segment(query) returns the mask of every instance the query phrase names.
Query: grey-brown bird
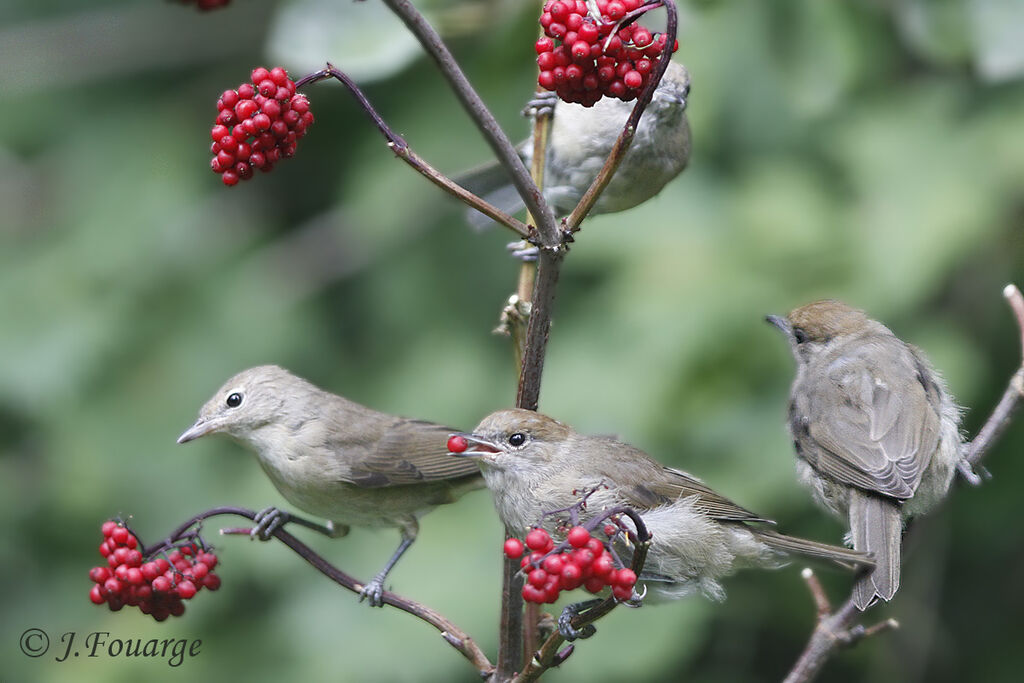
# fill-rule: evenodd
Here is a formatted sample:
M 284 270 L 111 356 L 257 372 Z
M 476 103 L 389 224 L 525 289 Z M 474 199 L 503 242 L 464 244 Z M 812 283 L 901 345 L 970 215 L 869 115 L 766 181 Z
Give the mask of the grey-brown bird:
M 211 433 L 225 433 L 254 450 L 265 473 L 289 504 L 329 522 L 323 526 L 270 507 L 260 514 L 256 531 L 263 540 L 281 523 L 297 522 L 333 537 L 345 536 L 350 526 L 399 528 L 402 541 L 381 572 L 361 590 L 372 606 L 382 606 L 381 596 L 387 575 L 418 534 L 418 517 L 438 505 L 453 502 L 466 492 L 484 486 L 475 464 L 449 457 L 445 443 L 451 428 L 430 422 L 403 418 L 370 409 L 319 388 L 275 365 L 250 368 L 229 379 L 201 409 L 197 421 L 177 439 L 181 444 Z
M 615 175 L 594 206 L 592 214 L 620 212 L 634 207 L 656 195 L 687 166 L 691 151 L 691 134 L 686 112 L 690 89 L 690 76 L 686 68 L 678 62 L 671 61 L 650 103 L 641 117 L 632 143 Z M 558 217 L 566 215 L 574 208 L 596 177 L 626 123 L 635 103 L 605 96 L 590 108 L 556 99 L 547 150 L 543 194 Z M 514 213 L 524 207 L 507 174 L 495 161 L 470 171 L 458 179 L 461 184 L 509 213 Z M 520 155 L 529 167 L 532 158 L 533 143 L 531 138 L 520 146 Z M 470 221 L 476 228 L 490 225 L 489 220 L 473 212 Z
M 960 411 L 941 378 L 918 349 L 900 340 L 889 329 L 860 311 L 834 300 L 822 300 L 795 309 L 786 317 L 768 316 L 767 320 L 787 334 L 797 366 L 789 407 L 789 427 L 796 450 L 798 475 L 820 505 L 849 521 L 853 548 L 874 554 L 876 569 L 858 581 L 852 597 L 862 611 L 877 599 L 890 600 L 899 588 L 903 525 L 907 518 L 927 511 L 946 495 L 961 458 Z
M 742 567 L 779 567 L 788 553 L 834 561 L 848 567 L 870 566 L 870 559 L 863 553 L 784 535 L 767 528 L 768 520 L 737 505 L 688 473 L 661 465 L 639 449 L 612 438 L 581 435 L 564 423 L 531 411 L 510 408 L 487 415 L 471 434 L 461 434 L 469 442 L 466 451 L 452 455 L 472 456 L 479 464 L 502 521 L 511 530 L 521 532 L 541 523 L 552 533 L 558 533 L 558 517 L 546 514 L 578 504 L 583 494 L 590 492 L 581 520 L 623 504 L 638 510 L 653 538 L 641 580 L 660 597 L 677 598 L 697 590 L 716 600 L 725 597 L 719 579 Z

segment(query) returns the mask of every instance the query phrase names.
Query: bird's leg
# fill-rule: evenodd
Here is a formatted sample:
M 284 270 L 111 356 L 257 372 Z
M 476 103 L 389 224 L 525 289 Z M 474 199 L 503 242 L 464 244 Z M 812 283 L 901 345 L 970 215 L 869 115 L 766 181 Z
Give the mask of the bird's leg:
M 360 590 L 360 602 L 367 598 L 371 607 L 383 607 L 382 595 L 384 588 L 384 582 L 387 576 L 404 553 L 412 544 L 416 537 L 418 528 L 414 520 L 412 526 L 408 525 L 402 529 L 402 539 L 398 547 L 380 572 Z
M 281 528 L 290 523 L 294 523 L 309 528 L 332 538 L 342 537 L 348 533 L 349 527 L 342 525 L 337 525 L 329 521 L 326 525 L 315 522 L 293 514 L 273 506 L 269 506 L 257 513 L 254 519 L 256 525 L 250 532 L 250 537 L 264 541 L 269 540 L 276 529 Z
M 572 626 L 571 622 L 573 618 L 603 602 L 601 598 L 597 598 L 567 605 L 560 614 L 557 621 L 559 633 L 568 641 L 573 641 L 577 639 L 585 639 L 590 637 L 596 633 L 596 627 L 592 624 L 586 624 L 581 629 L 577 629 Z

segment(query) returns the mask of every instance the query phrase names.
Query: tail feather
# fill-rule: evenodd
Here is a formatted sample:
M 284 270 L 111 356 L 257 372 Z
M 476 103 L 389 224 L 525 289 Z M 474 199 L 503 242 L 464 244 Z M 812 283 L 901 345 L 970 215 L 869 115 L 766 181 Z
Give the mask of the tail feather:
M 760 540 L 771 548 L 790 554 L 796 554 L 831 561 L 844 567 L 855 570 L 875 567 L 870 555 L 857 549 L 851 549 L 785 535 L 771 530 L 759 530 L 757 535 Z
M 876 564 L 874 571 L 860 578 L 854 587 L 853 598 L 856 605 L 862 612 L 877 598 L 889 601 L 899 588 L 900 578 L 902 521 L 899 507 L 893 502 L 882 497 L 855 490 L 851 492 L 849 514 L 854 549 L 872 553 Z
M 524 203 L 511 183 L 510 175 L 495 159 L 467 171 L 454 179 L 457 183 L 506 213 L 514 215 L 524 207 Z M 467 209 L 466 220 L 475 230 L 485 230 L 494 225 L 492 220 L 474 209 Z

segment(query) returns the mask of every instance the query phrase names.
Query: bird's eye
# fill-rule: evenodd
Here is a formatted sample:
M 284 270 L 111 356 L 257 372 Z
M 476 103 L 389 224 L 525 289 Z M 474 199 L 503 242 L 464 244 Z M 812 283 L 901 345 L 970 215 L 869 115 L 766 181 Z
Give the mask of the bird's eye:
M 808 339 L 807 335 L 804 330 L 798 327 L 794 327 L 792 332 L 795 340 L 799 345 L 807 341 Z
M 235 392 L 227 397 L 226 401 L 226 405 L 230 408 L 236 408 L 241 404 L 243 399 L 242 394 Z
M 527 438 L 526 434 L 521 432 L 517 432 L 510 435 L 507 440 L 509 444 L 514 447 L 520 447 L 526 442 Z

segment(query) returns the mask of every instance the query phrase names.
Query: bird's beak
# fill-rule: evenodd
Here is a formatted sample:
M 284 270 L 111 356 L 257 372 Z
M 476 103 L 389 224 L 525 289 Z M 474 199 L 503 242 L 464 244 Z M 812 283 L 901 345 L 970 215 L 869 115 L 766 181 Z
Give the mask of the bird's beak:
M 492 454 L 502 452 L 502 450 L 491 441 L 470 433 L 452 433 L 452 437 L 456 436 L 461 437 L 469 443 L 464 451 L 458 452 L 449 451 L 449 455 L 458 456 L 479 457 L 483 455 Z
M 203 418 L 199 418 L 194 425 L 189 428 L 178 437 L 177 444 L 183 444 L 203 436 L 215 430 L 216 425 Z
M 791 336 L 792 332 L 792 326 L 787 318 L 774 315 L 767 315 L 765 318 L 766 322 L 772 324 L 788 336 Z

